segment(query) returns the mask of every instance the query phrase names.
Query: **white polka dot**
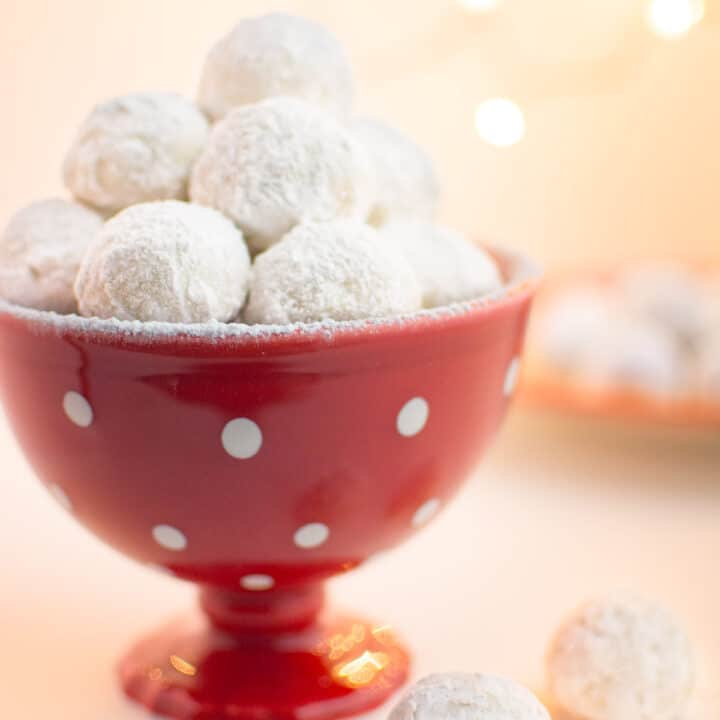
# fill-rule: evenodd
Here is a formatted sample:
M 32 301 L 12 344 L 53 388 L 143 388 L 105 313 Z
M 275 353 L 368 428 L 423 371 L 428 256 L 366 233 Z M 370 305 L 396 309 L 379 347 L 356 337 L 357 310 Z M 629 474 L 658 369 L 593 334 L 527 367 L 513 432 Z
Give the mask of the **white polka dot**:
M 73 511 L 73 505 L 65 491 L 59 485 L 51 484 L 48 489 L 54 498 L 66 511 L 71 512 Z
M 78 426 L 84 428 L 90 426 L 93 421 L 93 410 L 86 398 L 82 395 L 74 391 L 69 391 L 64 395 L 63 402 L 63 409 L 69 420 Z
M 398 432 L 405 437 L 411 437 L 416 435 L 422 431 L 426 424 L 429 416 L 429 406 L 426 400 L 421 397 L 415 397 L 406 403 L 398 414 L 396 423 Z
M 258 453 L 262 445 L 263 440 L 262 433 L 258 425 L 248 418 L 236 418 L 226 424 L 222 432 L 222 444 L 227 453 L 235 458 L 242 459 L 249 459 Z
M 242 577 L 240 583 L 243 589 L 250 591 L 265 591 L 274 587 L 276 581 L 271 576 L 263 574 L 251 574 Z
M 511 362 L 507 370 L 504 382 L 504 393 L 507 398 L 514 393 L 518 380 L 520 367 L 520 359 L 516 356 Z
M 412 525 L 417 528 L 422 526 L 429 522 L 439 509 L 440 505 L 439 499 L 433 498 L 424 503 L 415 513 L 412 520 Z
M 303 549 L 310 549 L 318 547 L 326 542 L 330 533 L 328 526 L 322 523 L 311 523 L 301 527 L 295 532 L 294 539 L 295 545 Z
M 159 525 L 154 527 L 152 533 L 155 540 L 160 546 L 168 550 L 175 551 L 183 551 L 187 546 L 187 539 L 181 531 L 174 527 L 167 525 Z

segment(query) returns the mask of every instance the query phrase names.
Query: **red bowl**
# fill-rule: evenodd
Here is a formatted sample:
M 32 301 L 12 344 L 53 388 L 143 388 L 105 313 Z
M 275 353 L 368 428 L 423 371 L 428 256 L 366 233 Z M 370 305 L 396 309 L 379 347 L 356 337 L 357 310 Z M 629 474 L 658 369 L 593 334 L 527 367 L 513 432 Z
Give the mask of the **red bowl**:
M 239 325 L 189 326 L 98 321 L 0 305 L 0 389 L 10 422 L 27 457 L 48 488 L 94 533 L 122 553 L 204 586 L 203 605 L 212 623 L 201 632 L 231 632 L 235 638 L 318 626 L 319 581 L 351 568 L 408 537 L 448 502 L 497 431 L 514 387 L 525 327 L 537 273 L 524 260 L 499 254 L 509 285 L 498 297 L 395 319 L 257 329 Z M 122 670 L 125 689 L 157 712 L 184 718 L 255 717 L 261 705 L 279 716 L 308 718 L 307 705 L 288 697 L 283 706 L 232 690 L 232 702 L 217 689 L 222 673 L 207 669 L 207 656 L 191 663 L 196 674 L 181 673 L 171 661 L 166 670 L 191 685 L 178 694 L 177 683 L 148 676 L 146 657 L 163 643 L 157 638 L 134 653 Z M 376 705 L 405 675 L 379 672 L 365 684 L 333 678 L 313 696 L 313 717 L 335 717 Z M 197 680 L 198 664 L 214 677 Z

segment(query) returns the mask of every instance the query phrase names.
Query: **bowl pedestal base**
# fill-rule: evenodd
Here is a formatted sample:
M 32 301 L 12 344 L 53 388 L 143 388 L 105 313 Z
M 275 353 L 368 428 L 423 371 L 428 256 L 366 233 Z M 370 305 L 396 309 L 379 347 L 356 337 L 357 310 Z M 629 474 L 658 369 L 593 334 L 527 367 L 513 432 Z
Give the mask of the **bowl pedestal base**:
M 141 641 L 122 661 L 119 668 L 124 693 L 157 716 L 185 720 L 332 720 L 370 711 L 383 703 L 408 680 L 409 657 L 389 627 L 346 616 L 332 616 L 323 610 L 321 586 L 253 593 L 204 590 L 201 595 L 202 612 L 180 619 Z

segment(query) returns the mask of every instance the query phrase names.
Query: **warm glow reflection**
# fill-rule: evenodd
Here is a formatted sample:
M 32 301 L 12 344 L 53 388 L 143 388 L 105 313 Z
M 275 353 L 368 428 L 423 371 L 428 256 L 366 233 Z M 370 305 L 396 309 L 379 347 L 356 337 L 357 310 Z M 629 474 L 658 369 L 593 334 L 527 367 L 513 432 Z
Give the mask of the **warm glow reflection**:
M 394 645 L 396 642 L 396 638 L 392 626 L 388 625 L 384 625 L 373 628 L 371 632 L 376 641 L 383 645 Z
M 331 636 L 326 640 L 320 654 L 326 654 L 331 661 L 337 660 L 353 650 L 359 644 L 365 640 L 366 632 L 364 626 L 360 624 L 354 624 L 348 634 L 338 633 Z
M 333 676 L 344 684 L 351 687 L 360 687 L 370 684 L 375 678 L 388 664 L 390 660 L 388 655 L 382 652 L 372 652 L 367 650 L 358 657 L 350 661 L 337 665 L 333 670 Z
M 175 670 L 182 674 L 189 676 L 195 676 L 197 672 L 196 666 L 176 655 L 172 655 L 170 658 L 170 663 Z
M 155 681 L 159 681 L 163 680 L 163 672 L 161 668 L 157 667 L 152 667 L 147 671 L 148 679 Z
M 484 141 L 491 145 L 498 147 L 508 147 L 517 143 L 524 137 L 526 128 L 524 114 L 517 104 L 507 98 L 495 98 L 484 101 L 476 110 L 475 123 L 477 131 Z
M 501 0 L 458 0 L 458 4 L 465 10 L 469 12 L 485 13 L 496 9 L 500 4 Z
M 313 653 L 320 658 L 327 672 L 327 681 L 350 689 L 369 686 L 378 687 L 389 687 L 393 680 L 407 669 L 407 658 L 398 646 L 392 629 L 389 625 L 371 626 L 358 621 L 337 626 L 314 648 Z
M 647 17 L 649 23 L 654 32 L 661 36 L 668 37 L 676 37 L 686 33 L 704 17 L 704 0 L 651 0 L 648 6 Z

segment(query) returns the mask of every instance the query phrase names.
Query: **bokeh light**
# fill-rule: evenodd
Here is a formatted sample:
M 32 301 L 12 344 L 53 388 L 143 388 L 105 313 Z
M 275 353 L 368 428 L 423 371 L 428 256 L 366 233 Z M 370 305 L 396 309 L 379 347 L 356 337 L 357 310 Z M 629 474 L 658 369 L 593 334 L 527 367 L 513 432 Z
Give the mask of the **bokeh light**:
M 468 12 L 477 13 L 485 13 L 493 11 L 501 4 L 501 0 L 457 0 L 459 5 Z
M 489 144 L 498 147 L 509 147 L 518 143 L 525 136 L 526 124 L 524 115 L 517 103 L 505 98 L 491 98 L 480 104 L 476 111 L 475 118 L 475 126 L 482 139 Z
M 663 37 L 676 37 L 684 35 L 697 23 L 703 19 L 705 9 L 703 0 L 651 0 L 648 5 L 647 12 L 647 19 L 650 26 L 655 33 Z

